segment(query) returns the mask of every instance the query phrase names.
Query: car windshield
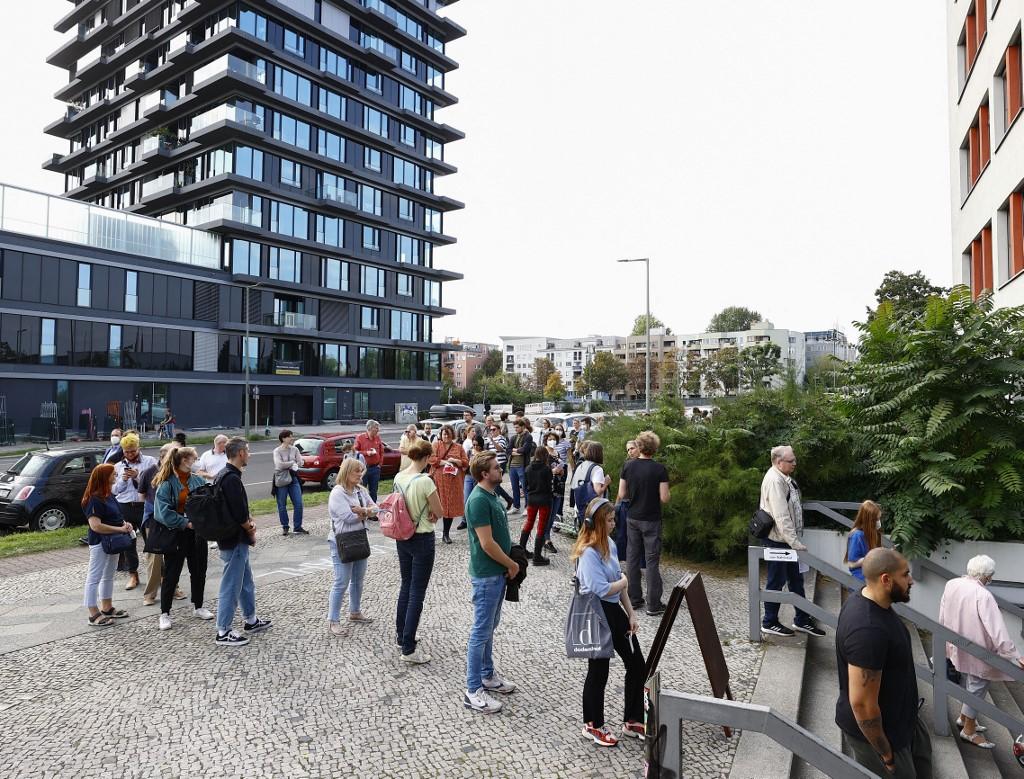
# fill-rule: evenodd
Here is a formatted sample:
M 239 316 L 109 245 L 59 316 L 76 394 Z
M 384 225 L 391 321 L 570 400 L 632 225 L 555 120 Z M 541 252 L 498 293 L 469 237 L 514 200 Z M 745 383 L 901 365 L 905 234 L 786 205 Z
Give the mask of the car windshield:
M 27 454 L 12 466 L 7 473 L 29 477 L 42 473 L 51 461 L 51 458 L 43 455 L 35 454 Z
M 314 455 L 318 454 L 323 443 L 323 439 L 315 438 L 300 438 L 293 443 L 300 451 L 303 455 Z

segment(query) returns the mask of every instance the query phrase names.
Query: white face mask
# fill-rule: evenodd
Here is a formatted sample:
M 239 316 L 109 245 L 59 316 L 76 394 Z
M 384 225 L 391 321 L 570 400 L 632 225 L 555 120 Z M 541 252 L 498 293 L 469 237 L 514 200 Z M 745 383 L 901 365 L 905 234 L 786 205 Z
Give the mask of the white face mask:
M 121 440 L 119 436 L 113 435 L 111 435 L 110 439 L 111 445 L 115 446 L 119 444 L 120 440 Z
M 880 530 L 882 529 L 882 524 L 880 520 L 878 521 L 876 521 L 876 528 Z

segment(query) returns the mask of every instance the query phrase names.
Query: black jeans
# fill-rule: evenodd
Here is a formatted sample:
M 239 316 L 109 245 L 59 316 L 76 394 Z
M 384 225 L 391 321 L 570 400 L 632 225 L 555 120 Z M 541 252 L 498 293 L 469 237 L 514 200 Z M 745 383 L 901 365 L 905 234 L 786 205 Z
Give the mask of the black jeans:
M 134 503 L 120 503 L 119 507 L 123 519 L 133 526 L 137 532 L 142 523 L 144 508 L 144 502 L 136 502 Z M 139 566 L 139 558 L 137 548 L 137 540 L 133 540 L 132 546 L 123 552 L 119 560 L 118 570 L 125 570 L 133 574 L 137 574 Z
M 790 592 L 801 596 L 805 595 L 803 575 L 799 571 L 799 562 L 782 562 L 770 561 L 766 563 L 767 573 L 766 590 L 782 591 L 783 587 L 787 585 Z M 768 626 L 777 622 L 781 603 L 765 602 L 763 625 Z M 805 625 L 811 623 L 811 617 L 805 612 L 796 607 L 794 621 L 798 624 Z M 765 538 L 764 547 L 784 549 L 791 549 L 789 545 L 783 542 L 778 542 Z
M 396 617 L 396 635 L 402 646 L 402 654 L 411 654 L 416 648 L 416 633 L 422 612 L 425 593 L 430 579 L 435 558 L 436 540 L 435 535 L 433 531 L 426 533 L 416 533 L 408 540 L 396 542 L 401 578 Z
M 623 722 L 644 722 L 644 703 L 645 661 L 636 637 L 628 634 L 629 624 L 626 614 L 620 604 L 601 601 L 612 635 L 614 648 L 626 666 Z M 610 659 L 590 659 L 588 663 L 588 669 L 583 691 L 583 719 L 596 727 L 601 727 L 605 724 L 604 715 L 604 697 L 609 673 Z
M 192 602 L 196 608 L 202 607 L 203 603 L 208 560 L 208 543 L 203 539 L 198 538 L 192 529 L 179 530 L 179 548 L 174 554 L 165 554 L 163 561 L 163 578 L 161 586 L 161 611 L 165 614 L 169 614 L 183 567 L 187 562 L 190 576 Z

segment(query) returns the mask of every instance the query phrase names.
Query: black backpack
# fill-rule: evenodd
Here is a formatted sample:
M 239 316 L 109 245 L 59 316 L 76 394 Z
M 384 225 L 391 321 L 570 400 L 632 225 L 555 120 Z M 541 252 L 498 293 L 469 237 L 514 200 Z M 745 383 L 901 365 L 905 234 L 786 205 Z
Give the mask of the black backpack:
M 185 513 L 198 536 L 209 541 L 225 541 L 237 538 L 241 527 L 228 513 L 220 482 L 225 472 L 222 470 L 211 484 L 207 484 L 193 490 L 186 500 Z

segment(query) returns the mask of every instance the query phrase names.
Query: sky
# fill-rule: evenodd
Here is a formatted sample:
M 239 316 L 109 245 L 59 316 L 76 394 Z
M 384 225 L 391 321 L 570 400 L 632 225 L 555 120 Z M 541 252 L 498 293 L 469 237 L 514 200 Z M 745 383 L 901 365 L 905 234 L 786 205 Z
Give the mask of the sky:
M 626 335 L 645 306 L 643 264 L 616 264 L 621 257 L 651 258 L 651 311 L 676 332 L 701 332 L 714 313 L 731 304 L 754 308 L 779 327 L 805 331 L 839 327 L 852 336 L 886 270 L 922 271 L 939 285 L 952 282 L 944 4 L 929 0 L 830 2 L 818 0 L 633 0 L 460 0 L 443 12 L 469 31 L 446 50 L 461 66 L 447 77 L 446 87 L 460 102 L 437 112 L 436 119 L 466 132 L 465 140 L 448 144 L 444 154 L 460 172 L 435 180 L 435 191 L 466 203 L 466 209 L 445 216 L 445 231 L 459 242 L 435 251 L 434 264 L 466 276 L 443 287 L 443 303 L 458 314 L 434 320 L 434 337 L 495 343 L 502 334 L 567 338 L 591 334 Z M 0 181 L 60 193 L 63 179 L 39 166 L 64 143 L 41 132 L 62 110 L 52 97 L 67 75 L 44 60 L 62 41 L 51 25 L 72 6 L 65 0 L 36 0 L 4 14 L 0 35 L 0 105 L 17 105 L 5 124 L 15 141 L 0 144 Z

